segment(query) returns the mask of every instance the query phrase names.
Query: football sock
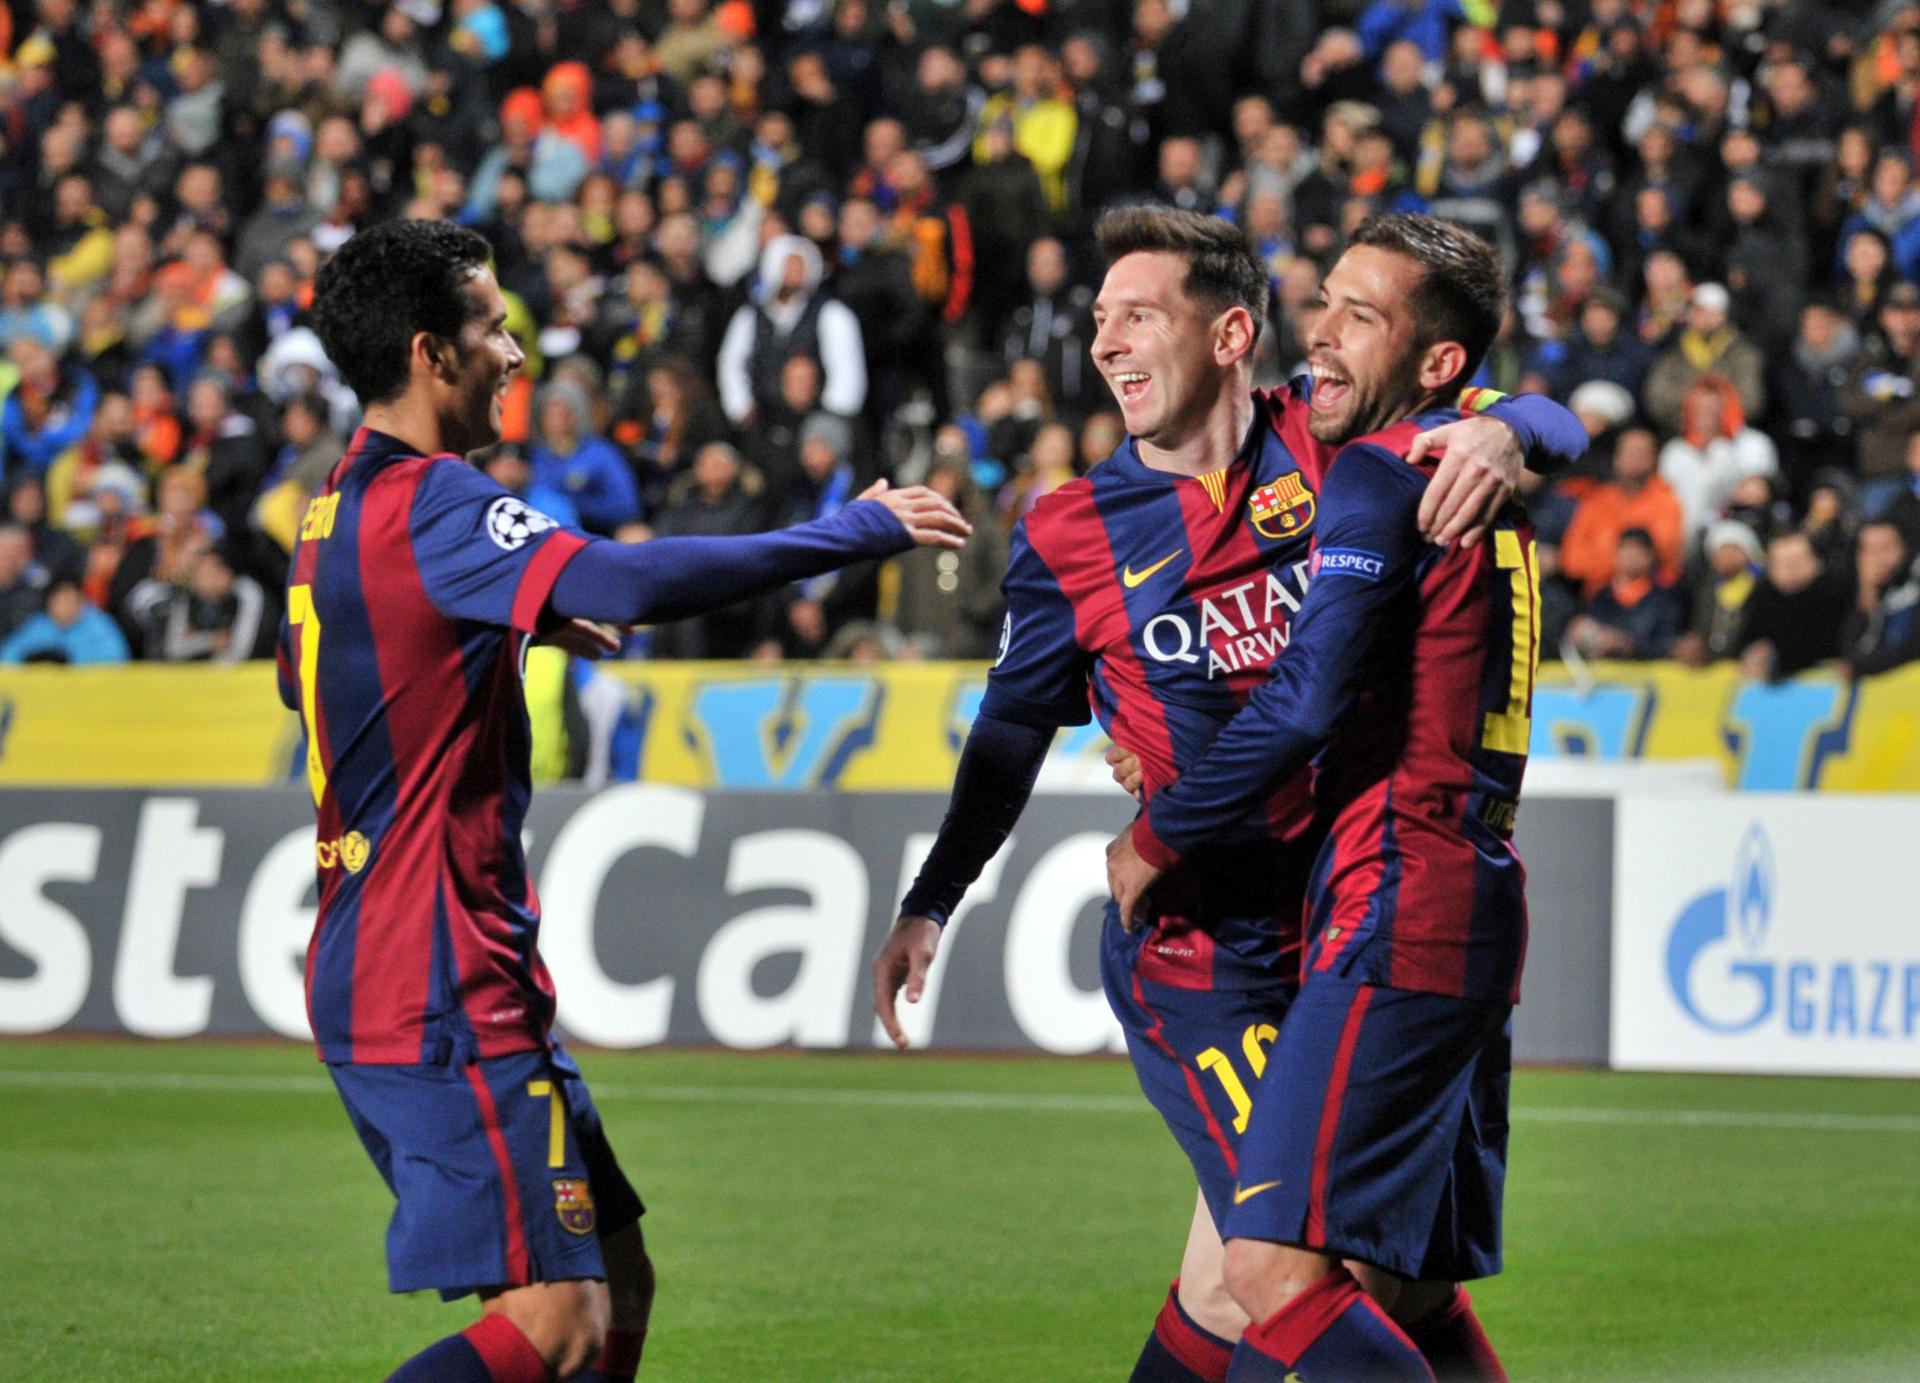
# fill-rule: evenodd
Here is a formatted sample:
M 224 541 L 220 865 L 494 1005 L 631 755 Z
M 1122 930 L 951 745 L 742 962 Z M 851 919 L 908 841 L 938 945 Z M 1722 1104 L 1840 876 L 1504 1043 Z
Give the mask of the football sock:
M 1128 1383 L 1225 1383 L 1234 1343 L 1207 1330 L 1193 1319 L 1178 1301 L 1179 1280 L 1175 1278 Z
M 1457 1288 L 1453 1300 L 1407 1327 L 1409 1335 L 1426 1359 L 1440 1383 L 1507 1383 L 1507 1374 L 1472 1309 L 1470 1297 L 1465 1288 Z
M 443 1339 L 406 1362 L 390 1376 L 388 1383 L 549 1383 L 551 1373 L 542 1357 L 519 1328 L 502 1314 L 489 1314 L 464 1332 Z
M 623 1383 L 636 1377 L 647 1331 L 614 1328 L 608 1332 L 601 1354 L 591 1369 L 577 1377 L 576 1383 Z
M 1233 1355 L 1229 1383 L 1284 1383 L 1292 1374 L 1315 1383 L 1433 1383 L 1434 1374 L 1406 1334 L 1371 1300 L 1344 1268 L 1339 1268 L 1307 1289 L 1270 1318 L 1247 1329 Z

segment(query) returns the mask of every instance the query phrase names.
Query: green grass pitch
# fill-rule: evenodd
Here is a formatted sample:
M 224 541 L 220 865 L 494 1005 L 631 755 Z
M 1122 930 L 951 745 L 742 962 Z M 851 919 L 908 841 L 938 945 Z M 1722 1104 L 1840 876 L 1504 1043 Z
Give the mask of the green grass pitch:
M 582 1058 L 621 1157 L 652 1207 L 645 1223 L 662 1281 L 644 1378 L 852 1383 L 856 1380 L 1123 1380 L 1176 1263 L 1193 1192 L 1185 1165 L 1121 1062 L 589 1051 Z M 0 1357 L 10 1380 L 376 1380 L 408 1353 L 467 1322 L 471 1307 L 385 1294 L 382 1237 L 389 1200 L 312 1057 L 295 1046 L 30 1041 L 0 1044 Z M 1475 1293 L 1482 1316 L 1517 1380 L 1920 1379 L 1920 1084 L 1523 1072 L 1516 1082 L 1506 1275 Z

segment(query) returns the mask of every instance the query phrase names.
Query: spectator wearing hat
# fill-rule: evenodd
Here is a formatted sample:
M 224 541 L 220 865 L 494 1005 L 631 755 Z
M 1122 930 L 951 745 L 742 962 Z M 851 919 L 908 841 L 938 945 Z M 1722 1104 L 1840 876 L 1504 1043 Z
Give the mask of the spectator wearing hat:
M 1749 600 L 1737 651 L 1743 675 L 1754 681 L 1774 681 L 1791 677 L 1841 653 L 1840 632 L 1850 604 L 1851 572 L 1824 567 L 1812 542 L 1804 532 L 1788 531 L 1775 536 L 1767 545 L 1766 575 Z
M 1604 286 L 1593 291 L 1579 308 L 1576 327 L 1561 340 L 1544 343 L 1535 353 L 1529 368 L 1541 375 L 1551 396 L 1565 402 L 1582 383 L 1598 380 L 1615 384 L 1637 398 L 1653 362 L 1653 351 L 1629 329 L 1627 300 L 1617 291 Z
M 535 484 L 565 495 L 572 503 L 584 529 L 609 537 L 626 524 L 638 522 L 644 517 L 639 491 L 631 468 L 616 447 L 594 430 L 592 405 L 585 390 L 571 381 L 559 380 L 542 389 L 536 401 L 534 435 L 529 454 Z
M 45 662 L 75 665 L 121 664 L 130 658 L 126 639 L 111 617 L 87 602 L 76 580 L 69 576 L 56 580 L 47 594 L 45 610 L 32 616 L 0 644 L 0 665 Z
M 1765 359 L 1760 349 L 1730 322 L 1731 296 L 1719 283 L 1703 283 L 1693 290 L 1683 330 L 1672 346 L 1657 358 L 1648 376 L 1642 398 L 1647 413 L 1663 434 L 1671 436 L 1682 431 L 1682 408 L 1689 391 L 1706 375 L 1720 375 L 1733 386 L 1743 417 L 1760 417 L 1766 404 Z
M 1902 281 L 1889 290 L 1878 314 L 1879 333 L 1863 352 L 1846 387 L 1841 392 L 1841 406 L 1856 428 L 1863 512 L 1871 518 L 1884 512 L 1906 485 L 1905 460 L 1909 437 L 1920 429 L 1920 287 Z
M 1681 594 L 1661 576 L 1653 539 L 1644 528 L 1633 527 L 1622 532 L 1611 563 L 1609 577 L 1566 628 L 1566 639 L 1583 656 L 1642 660 L 1665 658 L 1685 629 L 1685 608 Z
M 788 656 L 818 657 L 835 633 L 849 621 L 873 618 L 878 602 L 878 563 L 864 563 L 790 586 L 780 640 Z M 858 487 L 851 451 L 854 433 L 846 419 L 827 412 L 816 412 L 808 416 L 800 428 L 800 475 L 793 489 L 775 501 L 781 505 L 781 526 L 824 518 L 837 512 L 856 497 Z
M 1671 487 L 1656 472 L 1657 449 L 1652 433 L 1643 428 L 1628 428 L 1620 434 L 1614 447 L 1611 480 L 1590 490 L 1574 509 L 1560 546 L 1560 572 L 1580 586 L 1582 598 L 1590 601 L 1616 576 L 1616 552 L 1624 533 L 1633 529 L 1645 534 L 1656 555 L 1657 573 L 1663 582 L 1673 582 L 1680 574 L 1686 539 L 1683 506 Z
M 1688 631 L 1677 640 L 1669 655 L 1693 668 L 1736 656 L 1747 604 L 1763 575 L 1763 548 L 1751 528 L 1735 520 L 1720 520 L 1709 527 L 1702 543 L 1703 562 L 1692 583 L 1691 620 Z
M 1678 497 L 1686 516 L 1686 535 L 1689 542 L 1725 511 L 1741 478 L 1758 475 L 1772 477 L 1778 474 L 1778 452 L 1771 440 L 1747 424 L 1735 385 L 1723 376 L 1709 373 L 1694 381 L 1684 396 L 1679 435 L 1669 440 L 1659 453 L 1659 473 Z
M 1841 667 L 1843 675 L 1853 678 L 1878 674 L 1920 659 L 1920 571 L 1916 571 L 1913 546 L 1898 525 L 1882 519 L 1861 526 L 1855 554 L 1855 599 L 1841 632 Z
M 821 400 L 823 408 L 842 417 L 858 416 L 865 403 L 868 385 L 860 323 L 849 308 L 822 290 L 822 263 L 818 248 L 802 235 L 776 236 L 763 251 L 751 300 L 734 312 L 721 343 L 717 371 L 722 407 L 732 424 L 746 428 L 779 397 L 781 372 L 789 356 L 805 354 L 820 365 L 823 378 Z
M 295 160 L 283 158 L 267 164 L 262 205 L 242 225 L 236 245 L 233 270 L 250 281 L 257 280 L 270 261 L 282 260 L 293 241 L 309 235 L 323 218 L 305 203 L 305 169 Z

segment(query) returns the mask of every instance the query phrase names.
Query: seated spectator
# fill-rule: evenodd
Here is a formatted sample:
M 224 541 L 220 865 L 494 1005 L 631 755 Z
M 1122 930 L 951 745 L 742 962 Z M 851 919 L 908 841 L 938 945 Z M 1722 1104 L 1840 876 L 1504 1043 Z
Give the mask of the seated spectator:
M 109 609 L 117 569 L 130 543 L 143 534 L 139 530 L 146 526 L 145 486 L 136 470 L 122 462 L 109 462 L 92 471 L 87 491 L 69 503 L 66 516 L 69 527 L 87 543 L 81 592 L 89 603 L 104 610 Z
M 1813 543 L 1824 566 L 1842 570 L 1852 561 L 1860 518 L 1855 482 L 1849 474 L 1836 468 L 1828 468 L 1814 475 L 1807 499 L 1806 510 L 1800 526 Z
M 1684 327 L 1675 343 L 1656 360 L 1647 378 L 1642 399 L 1649 417 L 1665 435 L 1681 432 L 1684 401 L 1695 385 L 1708 375 L 1720 375 L 1732 386 L 1743 417 L 1761 417 L 1766 404 L 1765 359 L 1760 349 L 1730 322 L 1731 297 L 1724 286 L 1710 282 L 1693 289 Z
M 279 422 L 284 442 L 271 467 L 269 477 L 251 516 L 253 525 L 270 537 L 283 552 L 291 553 L 308 501 L 322 488 L 333 469 L 345 455 L 346 443 L 327 426 L 328 405 L 315 395 L 299 394 L 287 400 Z
M 77 542 L 66 532 L 48 523 L 46 489 L 40 478 L 29 474 L 18 478 L 6 493 L 7 518 L 24 528 L 32 539 L 34 561 L 46 572 L 50 583 L 79 580 L 85 565 L 84 553 Z
M 1916 571 L 1913 548 L 1897 524 L 1881 520 L 1868 522 L 1861 528 L 1855 557 L 1856 591 L 1854 603 L 1840 631 L 1842 674 L 1852 678 L 1874 675 L 1920 659 L 1920 571 Z
M 1553 397 L 1565 402 L 1580 384 L 1598 379 L 1618 385 L 1637 397 L 1652 365 L 1653 352 L 1628 329 L 1626 300 L 1615 290 L 1602 287 L 1589 296 L 1579 309 L 1578 326 L 1562 340 L 1545 343 L 1536 353 L 1529 367 L 1543 376 Z
M 1736 520 L 1721 520 L 1708 527 L 1703 544 L 1704 566 L 1692 585 L 1692 612 L 1690 626 L 1671 649 L 1670 657 L 1695 668 L 1734 656 L 1738 649 L 1747 605 L 1762 576 L 1763 548 L 1752 530 Z
M 228 532 L 244 531 L 271 464 L 268 441 L 251 415 L 236 405 L 230 387 L 224 377 L 208 371 L 194 380 L 187 395 L 187 423 L 180 463 L 199 471 L 206 480 L 207 506 L 217 514 Z
M 32 538 L 26 529 L 16 522 L 0 523 L 0 640 L 9 637 L 44 609 L 47 586 L 47 574 L 33 559 Z
M 1850 601 L 1850 574 L 1824 569 L 1811 541 L 1804 532 L 1790 531 L 1774 537 L 1768 545 L 1766 576 L 1749 601 L 1738 649 L 1742 675 L 1754 681 L 1774 681 L 1795 675 L 1841 653 L 1840 632 Z
M 1803 500 L 1809 491 L 1813 474 L 1826 467 L 1851 468 L 1854 456 L 1853 422 L 1841 408 L 1841 394 L 1863 347 L 1859 334 L 1832 303 L 1815 299 L 1801 309 L 1798 331 L 1787 354 L 1775 360 L 1769 386 L 1775 405 L 1770 431 L 1779 444 L 1782 468 L 1794 498 Z
M 205 478 L 188 466 L 173 466 L 164 471 L 155 484 L 157 511 L 153 518 L 129 526 L 127 543 L 114 568 L 106 602 L 101 605 L 118 620 L 137 656 L 156 656 L 161 636 L 149 619 L 154 603 L 172 587 L 186 584 L 198 555 L 225 536 L 225 527 L 207 507 Z
M 1849 382 L 1841 392 L 1841 407 L 1854 424 L 1858 440 L 1858 463 L 1864 512 L 1870 517 L 1879 516 L 1904 487 L 1903 463 L 1909 438 L 1920 429 L 1920 287 L 1903 282 L 1890 289 L 1878 314 L 1879 330 L 1859 357 Z
M 1643 528 L 1634 527 L 1622 533 L 1616 549 L 1611 580 L 1591 598 L 1567 627 L 1566 638 L 1582 656 L 1644 660 L 1666 657 L 1686 627 L 1683 596 L 1661 576 L 1653 537 Z
M 75 580 L 66 577 L 56 582 L 48 593 L 45 611 L 31 617 L 0 645 L 0 664 L 47 662 L 77 665 L 123 663 L 130 657 L 126 640 L 112 618 L 87 602 Z
M 950 438 L 946 451 L 937 451 L 925 484 L 951 501 L 975 528 L 965 551 L 924 549 L 906 554 L 890 563 L 894 586 L 885 612 L 893 626 L 905 635 L 915 656 L 926 658 L 989 658 L 997 650 L 1004 606 L 998 587 L 1007 563 L 1006 537 L 972 483 L 969 457 Z
M 798 583 L 791 587 L 781 642 L 789 656 L 818 656 L 837 631 L 849 621 L 873 617 L 878 601 L 878 563 L 863 563 Z M 841 417 L 817 411 L 803 423 L 800 435 L 801 483 L 787 498 L 781 526 L 829 517 L 857 497 L 851 450 L 851 426 Z
M 629 464 L 613 444 L 593 432 L 591 406 L 585 391 L 569 382 L 554 382 L 542 391 L 536 412 L 537 420 L 530 458 L 536 484 L 564 494 L 574 503 L 582 526 L 594 533 L 610 536 L 623 525 L 640 521 L 644 517 L 638 488 Z
M 502 442 L 480 454 L 477 461 L 486 475 L 507 490 L 523 499 L 531 508 L 565 526 L 578 528 L 580 524 L 578 512 L 571 496 L 537 480 L 524 448 L 516 443 Z
M 88 433 L 98 398 L 98 389 L 91 376 L 80 370 L 63 368 L 52 350 L 34 335 L 15 336 L 7 345 L 8 355 L 19 373 L 18 381 L 0 406 L 0 473 L 9 479 L 26 471 L 43 476 L 65 452 L 80 445 Z
M 738 451 L 726 442 L 712 441 L 700 449 L 686 475 L 673 488 L 654 528 L 658 537 L 716 537 L 754 533 L 762 528 L 759 475 L 746 469 Z M 661 626 L 653 630 L 652 655 L 657 658 L 744 658 L 773 634 L 774 604 L 765 598 L 755 598 L 713 613 Z
M 1681 502 L 1664 479 L 1655 474 L 1655 439 L 1645 428 L 1630 428 L 1621 433 L 1614 448 L 1612 481 L 1592 488 L 1574 509 L 1560 545 L 1560 571 L 1580 585 L 1583 598 L 1590 600 L 1616 578 L 1616 550 L 1624 533 L 1635 530 L 1647 533 L 1654 545 L 1661 582 L 1678 580 L 1687 540 Z
M 1901 528 L 1910 547 L 1920 552 L 1920 430 L 1906 442 L 1904 457 L 1906 471 L 1904 487 L 1897 491 L 1883 512 L 1884 516 Z
M 847 418 L 861 414 L 868 387 L 860 325 L 852 310 L 823 291 L 820 250 L 803 236 L 789 235 L 774 238 L 763 252 L 750 301 L 740 307 L 728 323 L 719 351 L 717 377 L 722 407 L 735 426 L 749 427 L 778 400 L 784 363 L 794 354 L 810 355 L 822 368 L 822 405 Z
M 144 586 L 157 589 L 136 590 L 132 601 L 142 609 L 149 636 L 149 656 L 168 662 L 207 661 L 226 663 L 242 661 L 262 655 L 261 641 L 270 632 L 264 620 L 266 604 L 264 591 L 256 580 L 237 571 L 237 561 L 220 544 L 201 548 L 193 558 L 184 584 L 149 578 Z
M 1682 411 L 1682 431 L 1659 452 L 1659 472 L 1679 499 L 1686 518 L 1686 540 L 1693 541 L 1706 526 L 1725 513 L 1738 481 L 1750 475 L 1776 476 L 1778 469 L 1778 451 L 1767 436 L 1747 426 L 1741 404 L 1731 383 L 1715 375 L 1702 377 L 1687 391 Z

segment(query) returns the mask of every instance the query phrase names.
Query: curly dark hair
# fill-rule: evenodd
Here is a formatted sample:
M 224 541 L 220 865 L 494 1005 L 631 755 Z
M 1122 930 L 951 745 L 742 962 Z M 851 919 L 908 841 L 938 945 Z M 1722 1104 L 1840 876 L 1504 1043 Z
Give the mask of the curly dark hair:
M 364 406 L 390 401 L 404 391 L 408 380 L 408 358 L 414 334 L 424 331 L 450 340 L 457 339 L 473 311 L 473 301 L 459 290 L 474 272 L 488 264 L 491 252 L 487 241 L 474 231 L 444 221 L 393 220 L 354 234 L 320 270 L 316 281 L 311 323 L 329 357 Z
M 1370 216 L 1357 227 L 1349 243 L 1386 250 L 1414 260 L 1426 271 L 1411 298 L 1421 347 L 1445 340 L 1459 343 L 1467 353 L 1467 363 L 1454 383 L 1463 384 L 1475 374 L 1497 335 L 1506 310 L 1507 287 L 1499 253 L 1490 243 L 1464 227 L 1427 214 L 1389 213 Z
M 1166 252 L 1184 256 L 1188 267 L 1183 289 L 1189 297 L 1215 316 L 1237 305 L 1249 311 L 1257 333 L 1268 311 L 1269 278 L 1243 229 L 1219 217 L 1158 205 L 1141 204 L 1116 208 L 1101 215 L 1094 230 L 1098 247 L 1109 263 L 1137 252 Z

